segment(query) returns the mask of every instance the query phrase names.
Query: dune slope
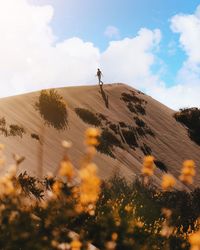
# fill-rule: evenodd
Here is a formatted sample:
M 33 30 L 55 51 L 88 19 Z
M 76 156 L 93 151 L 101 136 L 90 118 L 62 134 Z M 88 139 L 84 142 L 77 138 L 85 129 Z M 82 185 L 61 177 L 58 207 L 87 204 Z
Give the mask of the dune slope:
M 43 145 L 43 157 L 44 175 L 48 172 L 54 172 L 62 158 L 63 153 L 63 149 L 61 145 L 61 140 L 68 140 L 72 141 L 73 145 L 69 152 L 70 156 L 76 167 L 79 167 L 79 162 L 84 152 L 84 131 L 90 125 L 77 115 L 78 111 L 93 113 L 99 121 L 99 127 L 104 134 L 102 144 L 106 143 L 109 144 L 103 151 L 97 153 L 95 160 L 99 167 L 99 174 L 101 178 L 107 178 L 116 172 L 121 174 L 130 180 L 140 174 L 143 158 L 145 154 L 152 154 L 157 160 L 156 164 L 157 166 L 154 178 L 155 183 L 159 183 L 162 174 L 166 171 L 172 174 L 177 178 L 180 172 L 182 162 L 186 159 L 192 159 L 196 162 L 197 168 L 197 175 L 195 179 L 195 186 L 200 184 L 200 172 L 198 167 L 200 164 L 200 147 L 190 140 L 186 128 L 176 121 L 173 116 L 174 111 L 144 94 L 124 84 L 107 84 L 101 88 L 97 86 L 69 87 L 57 89 L 58 93 L 63 97 L 67 105 L 68 117 L 68 127 L 64 130 L 58 130 L 45 124 L 39 113 L 35 110 L 34 105 L 38 100 L 40 92 L 36 92 L 17 96 L 0 99 L 0 142 L 6 145 L 5 152 L 7 162 L 6 167 L 13 162 L 12 154 L 15 153 L 25 156 L 26 160 L 21 165 L 20 171 L 26 170 L 31 174 L 37 175 L 40 159 L 42 143 L 37 139 L 44 138 Z M 12 135 L 6 136 L 3 127 L 9 129 L 11 125 L 17 125 L 24 129 L 25 133 L 21 137 Z M 7 171 L 5 167 L 1 172 Z M 110 145 L 110 140 L 115 142 Z

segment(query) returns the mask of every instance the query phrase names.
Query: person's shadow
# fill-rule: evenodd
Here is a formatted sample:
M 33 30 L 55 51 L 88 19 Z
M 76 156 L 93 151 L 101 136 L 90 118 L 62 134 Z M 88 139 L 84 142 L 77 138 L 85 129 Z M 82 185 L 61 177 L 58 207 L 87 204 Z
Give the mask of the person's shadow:
M 99 85 L 100 87 L 100 92 L 104 101 L 106 108 L 110 109 L 109 108 L 109 102 L 108 95 L 106 95 L 105 91 L 103 89 L 103 85 Z

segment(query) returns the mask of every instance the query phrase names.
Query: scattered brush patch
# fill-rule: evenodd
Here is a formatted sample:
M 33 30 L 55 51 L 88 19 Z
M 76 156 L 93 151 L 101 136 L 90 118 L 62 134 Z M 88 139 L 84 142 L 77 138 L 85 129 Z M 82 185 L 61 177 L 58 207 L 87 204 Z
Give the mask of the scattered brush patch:
M 138 135 L 143 137 L 144 136 L 149 135 L 154 137 L 155 135 L 153 131 L 148 127 L 147 126 L 143 127 L 141 127 L 137 126 L 136 129 L 136 130 L 138 134 Z
M 174 114 L 175 119 L 179 122 L 183 124 L 188 128 L 188 132 L 191 139 L 197 143 L 199 146 L 200 144 L 200 109 L 196 108 L 186 108 L 184 109 L 180 109 L 180 111 Z
M 138 103 L 142 104 L 143 102 L 143 100 L 137 97 L 135 93 L 136 92 L 131 91 L 131 95 L 130 93 L 124 93 L 126 92 L 122 93 L 121 97 L 124 102 L 131 102 Z
M 107 129 L 103 130 L 99 138 L 99 144 L 96 148 L 98 152 L 111 156 L 113 158 L 115 158 L 115 156 L 113 152 L 113 148 L 114 146 L 122 148 L 122 145 L 120 140 L 111 132 Z
M 0 117 L 0 127 L 5 127 L 6 125 L 6 120 L 3 116 L 1 119 Z
M 107 117 L 101 113 L 97 113 L 97 115 L 99 118 L 100 119 L 103 121 L 108 121 Z
M 140 115 L 145 115 L 146 113 L 145 109 L 141 104 L 137 104 L 135 105 L 136 113 L 142 114 Z
M 122 128 L 127 128 L 129 126 L 127 124 L 123 122 L 119 122 L 119 126 Z
M 58 94 L 57 90 L 52 89 L 50 90 L 41 90 L 38 102 L 35 103 L 35 107 L 38 112 L 39 110 L 39 112 L 41 116 L 44 120 L 46 124 L 55 128 L 59 130 L 61 129 L 65 129 L 67 127 L 68 121 L 68 114 L 65 103 L 62 96 Z
M 39 200 L 43 199 L 44 195 L 44 190 L 38 186 L 40 185 L 41 187 L 41 184 L 39 180 L 35 177 L 32 177 L 28 175 L 26 171 L 25 172 L 20 174 L 18 177 L 19 184 L 20 184 L 23 191 L 26 195 L 30 196 L 32 195 Z
M 12 124 L 8 127 L 10 128 L 9 133 L 10 136 L 18 136 L 22 138 L 24 133 L 25 133 L 25 129 L 24 128 L 14 124 Z
M 81 108 L 75 108 L 75 111 L 78 116 L 86 123 L 97 127 L 101 126 L 101 119 L 103 118 L 97 117 L 99 116 L 95 114 L 87 109 Z
M 140 148 L 144 154 L 145 155 L 151 155 L 152 154 L 152 150 L 151 149 L 147 144 L 143 143 L 143 147 L 142 145 Z
M 134 91 L 130 91 L 130 93 L 123 92 L 121 95 L 121 99 L 126 103 L 126 105 L 130 112 L 137 114 L 145 115 L 145 113 L 146 115 L 145 106 L 147 103 L 146 101 L 136 96 L 136 92 Z
M 135 131 L 131 129 L 127 130 L 126 129 L 122 129 L 122 133 L 124 138 L 125 138 L 126 143 L 132 148 L 135 149 L 133 148 L 138 147 L 138 145 Z
M 118 134 L 118 126 L 116 124 L 112 123 L 110 123 L 109 126 L 109 128 L 115 132 L 115 134 Z
M 154 161 L 154 162 L 157 168 L 159 168 L 161 171 L 168 172 L 168 169 L 164 162 L 157 160 Z
M 144 128 L 146 125 L 146 123 L 141 119 L 137 117 L 134 117 L 135 122 L 138 127 L 140 127 Z
M 31 134 L 31 138 L 35 139 L 36 140 L 40 141 L 40 136 L 38 134 L 32 133 Z
M 22 138 L 23 136 L 26 132 L 24 128 L 23 127 L 16 124 L 12 124 L 8 126 L 5 118 L 4 117 L 0 119 L 0 133 L 4 135 L 5 137 L 12 136 L 18 136 Z

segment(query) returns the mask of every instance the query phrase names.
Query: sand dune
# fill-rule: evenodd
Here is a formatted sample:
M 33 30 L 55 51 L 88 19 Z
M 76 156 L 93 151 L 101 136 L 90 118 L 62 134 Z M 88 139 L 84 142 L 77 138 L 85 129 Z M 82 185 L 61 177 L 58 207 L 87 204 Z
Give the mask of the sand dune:
M 5 151 L 7 162 L 6 166 L 0 173 L 6 172 L 6 167 L 13 162 L 12 155 L 14 153 L 25 156 L 26 160 L 22 163 L 20 171 L 26 170 L 31 174 L 37 175 L 41 145 L 39 141 L 30 136 L 34 133 L 41 137 L 41 131 L 43 131 L 44 139 L 43 152 L 44 150 L 44 174 L 50 171 L 53 172 L 56 168 L 63 154 L 63 149 L 61 145 L 62 140 L 70 140 L 73 144 L 69 154 L 76 167 L 79 167 L 79 161 L 84 152 L 84 132 L 88 125 L 78 116 L 74 110 L 76 108 L 83 108 L 95 113 L 102 114 L 108 119 L 104 121 L 101 129 L 107 127 L 108 130 L 115 135 L 115 131 L 110 128 L 114 125 L 122 124 L 119 127 L 123 137 L 123 131 L 133 131 L 136 145 L 131 148 L 129 144 L 122 141 L 123 148 L 117 147 L 113 147 L 113 152 L 114 158 L 102 153 L 98 152 L 95 161 L 99 167 L 99 174 L 101 178 L 108 178 L 116 171 L 130 180 L 140 174 L 142 162 L 144 155 L 144 146 L 159 161 L 163 163 L 166 167 L 168 172 L 172 174 L 177 178 L 180 172 L 182 162 L 186 159 L 192 159 L 196 162 L 197 168 L 197 174 L 194 185 L 200 185 L 200 173 L 199 169 L 200 161 L 200 147 L 190 140 L 186 129 L 174 119 L 173 115 L 174 111 L 144 94 L 124 84 L 108 84 L 104 86 L 102 92 L 99 86 L 69 87 L 57 89 L 58 93 L 63 97 L 67 104 L 68 116 L 68 128 L 64 130 L 60 131 L 46 125 L 34 107 L 34 104 L 38 99 L 40 92 L 36 92 L 7 98 L 0 99 L 0 118 L 5 117 L 7 126 L 15 124 L 23 127 L 26 132 L 21 139 L 19 136 L 9 136 L 7 137 L 0 132 L 0 142 L 6 145 Z M 154 179 L 155 183 L 159 183 L 163 171 L 156 167 Z M 126 94 L 133 96 L 133 101 L 124 101 L 127 98 Z M 118 133 L 115 138 L 122 140 Z

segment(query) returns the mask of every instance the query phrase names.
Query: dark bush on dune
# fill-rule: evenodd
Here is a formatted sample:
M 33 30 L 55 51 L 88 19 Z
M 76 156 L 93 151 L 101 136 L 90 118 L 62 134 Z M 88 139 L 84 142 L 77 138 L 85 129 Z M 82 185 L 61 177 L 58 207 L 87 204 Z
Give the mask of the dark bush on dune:
M 131 129 L 128 130 L 122 129 L 122 133 L 124 137 L 127 144 L 132 148 L 138 147 L 138 145 L 136 137 L 135 131 Z
M 99 145 L 96 147 L 99 152 L 111 156 L 113 158 L 115 158 L 115 156 L 113 152 L 113 148 L 114 146 L 123 148 L 122 147 L 121 141 L 111 132 L 107 129 L 103 130 L 99 138 Z
M 75 108 L 75 111 L 78 116 L 86 123 L 97 127 L 101 125 L 101 122 L 102 116 L 99 117 L 95 114 L 87 109 L 81 108 Z
M 39 101 L 35 103 L 35 107 L 39 112 L 42 118 L 44 119 L 45 123 L 57 129 L 62 129 L 66 128 L 68 121 L 67 122 L 68 115 L 65 102 L 64 103 L 63 97 L 59 95 L 57 91 L 53 89 L 49 90 L 42 90 L 39 97 Z
M 163 162 L 159 160 L 155 160 L 154 162 L 157 168 L 158 168 L 162 171 L 167 172 L 168 170 L 168 169 L 164 162 Z
M 200 109 L 196 108 L 187 108 L 183 109 L 180 109 L 180 111 L 174 114 L 175 119 L 183 124 L 188 128 L 188 132 L 191 139 L 197 143 L 199 146 L 200 144 Z
M 25 129 L 23 127 L 13 124 L 12 124 L 8 127 L 10 128 L 9 135 L 12 136 L 20 136 L 22 139 L 23 134 L 25 133 Z

